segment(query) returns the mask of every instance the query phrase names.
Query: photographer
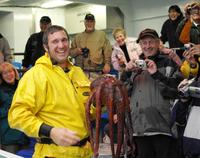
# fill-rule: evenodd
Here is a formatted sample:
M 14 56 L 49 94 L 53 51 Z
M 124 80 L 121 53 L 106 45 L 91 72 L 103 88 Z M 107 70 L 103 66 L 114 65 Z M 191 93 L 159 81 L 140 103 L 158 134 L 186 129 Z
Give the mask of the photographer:
M 196 76 L 199 70 L 199 64 L 200 58 L 199 60 L 200 52 L 200 44 L 198 45 L 191 45 L 189 49 L 184 52 L 183 55 L 185 59 L 183 63 L 180 68 L 181 73 L 183 74 L 184 78 L 192 78 Z
M 177 93 L 176 88 L 179 83 L 180 79 L 176 76 L 174 72 L 166 72 L 169 70 L 167 68 L 172 61 L 165 55 L 161 54 L 159 50 L 160 44 L 160 40 L 158 35 L 156 31 L 152 29 L 145 29 L 140 33 L 137 41 L 140 45 L 142 50 L 142 54 L 140 56 L 140 60 L 145 60 L 146 67 L 144 66 L 138 67 L 137 62 L 132 64 L 132 75 L 130 79 L 126 74 L 128 72 L 124 72 L 122 79 L 127 86 L 132 85 L 131 95 L 130 99 L 130 103 L 132 119 L 134 135 L 134 140 L 135 140 L 138 152 L 138 158 L 177 158 L 177 150 L 176 141 L 173 137 L 174 133 L 171 128 L 170 99 L 177 98 Z M 139 66 L 143 62 L 139 62 Z M 174 68 L 170 70 L 176 70 Z
M 193 3 L 186 4 L 185 9 L 186 18 L 181 21 L 178 26 L 176 31 L 180 41 L 185 44 L 188 43 L 200 44 L 200 10 L 200 2 L 191 2 Z
M 85 31 L 76 35 L 73 40 L 71 44 L 71 46 L 70 55 L 75 58 L 75 64 L 83 69 L 86 74 L 91 81 L 103 73 L 109 73 L 111 69 L 110 67 L 111 61 L 111 57 L 112 49 L 109 41 L 106 37 L 106 35 L 103 31 L 97 30 L 95 28 L 95 23 L 96 23 L 94 15 L 89 13 L 90 14 L 86 14 L 84 21 L 85 29 Z
M 187 118 L 190 110 L 189 109 L 190 105 L 194 106 L 195 105 L 199 106 L 199 102 L 200 100 L 198 99 L 200 90 L 198 87 L 200 87 L 199 77 L 200 73 L 199 68 L 200 45 L 193 45 L 190 49 L 184 52 L 184 54 L 185 60 L 180 68 L 180 70 L 185 78 L 179 85 L 178 88 L 180 96 L 180 98 L 175 104 L 173 110 L 176 117 L 177 126 L 179 130 L 179 136 L 181 143 L 181 148 L 183 148 L 183 151 L 184 155 L 189 157 L 190 158 L 195 158 L 199 156 L 200 151 L 198 150 L 199 146 L 195 144 L 191 144 L 189 143 L 194 143 L 188 139 L 188 140 L 183 137 L 184 132 L 187 121 Z M 197 147 L 192 147 L 195 146 Z
M 200 79 L 198 76 L 193 82 L 189 84 L 190 80 L 185 79 L 181 82 L 178 87 L 178 90 L 181 91 L 180 96 L 181 98 L 177 101 L 175 105 L 176 107 L 176 122 L 184 127 L 186 126 L 183 136 L 183 149 L 184 155 L 188 157 L 189 158 L 199 158 L 200 154 L 200 136 L 198 135 L 199 127 L 200 121 L 199 123 L 200 107 Z

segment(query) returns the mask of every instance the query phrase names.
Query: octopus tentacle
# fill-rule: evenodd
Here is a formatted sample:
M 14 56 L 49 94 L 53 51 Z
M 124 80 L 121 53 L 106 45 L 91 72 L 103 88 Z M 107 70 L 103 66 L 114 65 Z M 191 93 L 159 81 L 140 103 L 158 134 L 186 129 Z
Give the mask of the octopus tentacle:
M 130 109 L 129 104 L 129 100 L 127 91 L 123 84 L 120 81 L 113 77 L 108 75 L 103 75 L 98 78 L 92 82 L 91 87 L 92 93 L 90 97 L 86 106 L 86 113 L 88 127 L 89 129 L 92 148 L 94 152 L 94 158 L 98 157 L 99 140 L 100 130 L 101 116 L 102 106 L 105 105 L 107 109 L 109 118 L 109 132 L 110 140 L 112 155 L 113 158 L 117 158 L 120 157 L 122 145 L 124 147 L 125 155 L 127 152 L 127 146 L 131 146 L 131 150 L 134 150 L 132 137 L 133 135 L 132 123 Z M 94 142 L 93 131 L 91 125 L 90 106 L 94 101 L 96 104 L 96 125 L 95 140 Z M 114 114 L 117 114 L 118 121 L 117 126 L 117 138 L 118 142 L 117 146 L 116 153 L 115 152 L 113 129 L 114 122 L 113 120 Z
M 86 104 L 86 115 L 87 127 L 89 131 L 90 137 L 90 141 L 92 148 L 93 152 L 94 151 L 94 147 L 93 149 L 94 145 L 93 136 L 92 126 L 91 122 L 92 122 L 90 111 L 91 108 L 90 108 L 92 104 L 94 101 L 95 91 L 94 94 L 93 92 L 91 96 L 90 94 L 90 96 L 87 103 Z
M 124 94 L 123 92 L 123 97 L 126 98 L 125 101 L 126 106 L 125 109 L 126 107 L 125 112 L 125 128 L 127 132 L 126 131 L 127 135 L 127 139 L 126 142 L 130 144 L 127 145 L 131 148 L 132 154 L 131 152 L 132 157 L 134 157 L 135 145 L 134 147 L 133 138 L 133 129 L 132 125 L 131 112 L 129 104 L 130 102 L 129 103 L 128 93 L 125 88 L 126 87 L 122 87 Z
M 121 97 L 119 105 L 119 109 L 117 114 L 119 118 L 118 121 L 118 142 L 116 154 L 119 158 L 120 155 L 122 146 L 124 138 L 124 126 L 125 110 L 125 101 L 123 97 L 123 92 L 120 85 L 119 87 L 118 85 L 117 89 L 120 96 Z
M 113 125 L 114 127 L 113 118 L 114 114 L 113 101 L 113 95 L 114 87 L 113 89 L 112 85 L 109 84 L 108 87 L 109 88 L 108 91 L 108 98 L 106 104 L 109 117 L 109 125 L 110 129 L 109 131 L 110 139 L 111 149 L 113 157 L 115 156 L 114 143 L 114 132 Z
M 103 86 L 102 85 L 98 87 L 96 91 L 95 102 L 96 100 L 96 129 L 95 142 L 94 151 L 95 157 L 98 157 L 99 141 L 100 130 L 101 116 L 101 112 L 102 104 L 101 99 Z

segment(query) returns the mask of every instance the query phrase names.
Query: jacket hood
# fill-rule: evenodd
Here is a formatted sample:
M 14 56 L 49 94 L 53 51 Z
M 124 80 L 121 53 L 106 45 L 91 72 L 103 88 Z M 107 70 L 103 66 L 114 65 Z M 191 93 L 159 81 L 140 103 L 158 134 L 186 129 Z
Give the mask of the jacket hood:
M 37 60 L 35 64 L 36 65 L 41 64 L 46 66 L 50 68 L 53 68 L 53 66 L 52 62 L 48 53 L 46 51 L 45 55 L 44 55 Z M 66 59 L 70 66 L 74 65 L 73 64 L 70 60 L 70 57 L 67 58 L 69 59 Z

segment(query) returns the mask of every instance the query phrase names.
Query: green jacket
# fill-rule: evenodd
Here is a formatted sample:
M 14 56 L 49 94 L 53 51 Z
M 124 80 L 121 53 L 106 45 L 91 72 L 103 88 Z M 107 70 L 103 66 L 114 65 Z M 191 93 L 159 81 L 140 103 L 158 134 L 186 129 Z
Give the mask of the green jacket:
M 188 42 L 196 44 L 200 44 L 200 37 L 199 39 L 200 35 L 200 31 L 194 24 L 193 22 L 189 31 L 190 35 L 190 41 Z M 185 24 L 187 21 L 187 19 L 183 19 L 179 24 L 176 31 L 178 38 L 180 35 L 182 30 L 185 26 Z
M 20 130 L 11 129 L 8 123 L 8 111 L 10 107 L 13 96 L 14 93 L 17 85 L 16 83 L 14 86 L 6 84 L 4 81 L 0 86 L 0 144 L 7 145 L 11 145 L 15 144 L 24 145 L 28 143 L 28 138 L 24 133 L 19 131 Z

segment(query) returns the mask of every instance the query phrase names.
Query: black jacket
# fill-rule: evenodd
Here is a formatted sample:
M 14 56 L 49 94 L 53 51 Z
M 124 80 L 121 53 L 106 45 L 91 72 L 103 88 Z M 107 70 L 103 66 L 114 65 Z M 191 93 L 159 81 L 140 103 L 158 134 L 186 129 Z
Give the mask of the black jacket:
M 176 28 L 177 30 L 178 25 L 183 18 L 182 16 L 179 16 L 176 20 L 172 21 L 174 20 L 169 19 L 164 22 L 162 26 L 161 32 L 161 36 L 160 38 L 163 43 L 169 42 L 167 43 L 169 43 L 169 47 L 172 48 L 183 47 L 183 44 L 180 42 L 176 33 Z M 183 50 L 177 50 L 177 54 L 182 58 L 182 56 Z
M 162 27 L 161 32 L 161 37 L 160 37 L 163 43 L 167 42 L 167 41 L 169 42 L 169 46 L 170 48 L 174 48 L 183 46 L 184 45 L 180 42 L 179 41 L 176 34 L 176 30 L 179 23 L 183 18 L 184 17 L 178 17 L 177 19 L 173 21 L 174 20 L 169 19 L 165 21 Z
M 43 45 L 42 38 L 43 40 L 43 32 L 38 32 L 40 33 L 35 33 L 30 36 L 27 42 L 25 49 L 24 55 L 24 59 L 22 61 L 22 65 L 27 68 L 34 65 L 37 59 L 43 55 L 44 55 L 45 51 Z

